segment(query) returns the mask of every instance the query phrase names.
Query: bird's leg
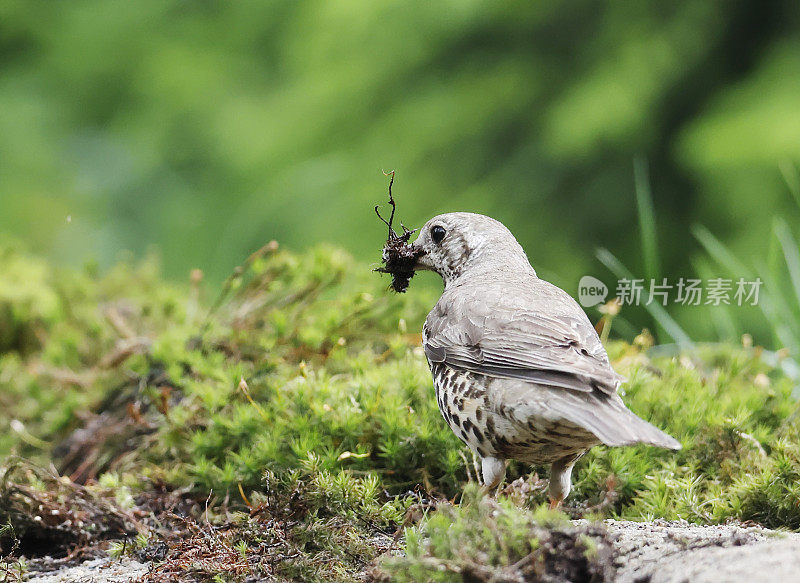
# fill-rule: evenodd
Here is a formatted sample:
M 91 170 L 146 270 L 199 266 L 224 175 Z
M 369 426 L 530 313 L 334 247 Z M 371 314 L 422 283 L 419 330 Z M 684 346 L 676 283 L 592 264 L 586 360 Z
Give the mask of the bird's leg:
M 494 489 L 499 486 L 505 476 L 506 468 L 505 460 L 494 457 L 484 457 L 481 461 L 482 476 L 483 480 L 482 493 L 492 495 Z
M 551 469 L 550 481 L 548 489 L 548 496 L 550 500 L 550 508 L 555 509 L 559 508 L 565 498 L 569 495 L 571 488 L 571 474 L 575 463 L 580 456 L 571 455 L 557 460 L 552 464 Z
M 481 459 L 474 451 L 470 450 L 472 457 L 473 469 L 475 473 L 476 480 L 481 481 L 482 474 L 481 465 Z

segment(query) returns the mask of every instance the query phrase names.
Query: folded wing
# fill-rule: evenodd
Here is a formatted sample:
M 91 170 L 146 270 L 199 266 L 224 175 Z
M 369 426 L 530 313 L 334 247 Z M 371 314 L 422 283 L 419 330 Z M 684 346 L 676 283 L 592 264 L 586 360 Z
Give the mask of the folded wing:
M 497 378 L 512 378 L 575 391 L 591 392 L 596 390 L 613 395 L 624 378 L 613 370 L 598 336 L 580 307 L 562 290 L 541 280 L 533 279 L 522 289 L 512 283 L 509 287 L 481 286 L 460 287 L 457 294 L 445 293 L 426 322 L 423 339 L 426 356 L 432 362 L 442 362 L 454 368 Z

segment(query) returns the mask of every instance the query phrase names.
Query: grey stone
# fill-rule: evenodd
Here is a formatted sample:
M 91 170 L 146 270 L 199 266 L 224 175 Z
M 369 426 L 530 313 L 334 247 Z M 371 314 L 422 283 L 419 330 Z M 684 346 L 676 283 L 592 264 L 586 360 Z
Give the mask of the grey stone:
M 617 583 L 722 583 L 783 583 L 800 582 L 800 534 L 778 532 L 758 527 L 747 527 L 736 525 L 700 526 L 681 521 L 675 522 L 658 521 L 650 523 L 642 523 L 623 521 L 605 521 L 609 532 L 617 537 L 614 547 Z
M 96 559 L 82 563 L 76 566 L 63 568 L 53 572 L 38 575 L 34 574 L 31 578 L 27 579 L 26 583 L 129 583 L 145 575 L 148 571 L 149 565 L 124 557 L 118 560 L 107 558 Z

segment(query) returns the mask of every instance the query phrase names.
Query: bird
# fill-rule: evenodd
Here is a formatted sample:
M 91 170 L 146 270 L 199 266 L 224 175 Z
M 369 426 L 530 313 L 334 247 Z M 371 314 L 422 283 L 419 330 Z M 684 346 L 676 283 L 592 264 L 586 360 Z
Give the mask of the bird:
M 624 446 L 642 443 L 674 450 L 682 448 L 680 442 L 628 410 L 617 390 L 625 379 L 612 368 L 605 349 L 585 312 L 567 292 L 538 277 L 521 245 L 507 227 L 490 217 L 465 211 L 436 215 L 423 226 L 409 249 L 416 259 L 413 270 L 438 272 L 445 284 L 440 298 L 428 315 L 422 329 L 422 345 L 432 376 L 439 410 L 452 431 L 478 456 L 484 491 L 494 491 L 505 478 L 507 460 L 517 460 L 538 466 L 551 465 L 548 492 L 551 508 L 558 508 L 571 491 L 571 474 L 576 461 L 595 445 Z

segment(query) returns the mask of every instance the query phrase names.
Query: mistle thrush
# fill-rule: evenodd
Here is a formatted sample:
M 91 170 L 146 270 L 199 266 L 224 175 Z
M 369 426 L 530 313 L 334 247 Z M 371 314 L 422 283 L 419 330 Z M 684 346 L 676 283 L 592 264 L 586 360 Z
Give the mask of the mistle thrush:
M 422 327 L 424 349 L 433 377 L 439 409 L 453 432 L 480 457 L 483 484 L 491 490 L 505 477 L 505 460 L 513 459 L 538 465 L 552 464 L 548 494 L 555 507 L 570 493 L 572 469 L 577 459 L 594 445 L 622 446 L 639 443 L 674 449 L 682 447 L 676 440 L 629 411 L 616 391 L 624 379 L 614 371 L 599 337 L 581 307 L 563 290 L 537 277 L 521 246 L 504 224 L 486 216 L 469 213 L 453 213 L 436 216 L 422 227 L 413 247 L 418 258 L 414 269 L 436 271 L 444 280 L 444 291 Z

